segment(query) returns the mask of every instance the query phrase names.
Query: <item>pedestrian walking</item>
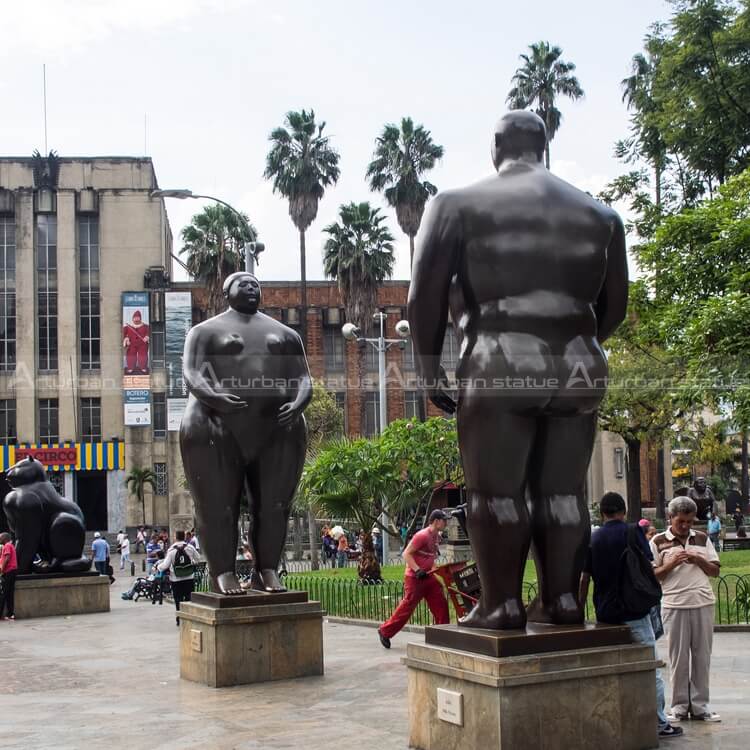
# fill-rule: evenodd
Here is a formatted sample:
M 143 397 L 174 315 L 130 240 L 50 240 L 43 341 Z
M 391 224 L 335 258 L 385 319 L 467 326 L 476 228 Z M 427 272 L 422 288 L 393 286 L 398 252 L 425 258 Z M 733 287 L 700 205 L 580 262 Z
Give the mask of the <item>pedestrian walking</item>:
M 11 535 L 6 532 L 0 534 L 0 620 L 15 620 L 14 596 L 17 571 L 18 566 L 15 547 L 11 540 Z
M 182 601 L 190 601 L 194 586 L 195 563 L 199 561 L 200 557 L 196 549 L 185 541 L 185 532 L 179 529 L 175 534 L 175 542 L 168 550 L 163 561 L 158 564 L 159 571 L 169 571 L 169 578 L 176 609 L 178 613 Z M 179 625 L 179 616 L 176 616 L 176 624 Z
M 146 548 L 146 538 L 143 526 L 139 527 L 136 534 L 135 549 L 136 554 L 140 552 L 145 552 Z
M 101 575 L 108 575 L 108 570 L 110 555 L 110 548 L 108 543 L 102 536 L 100 532 L 95 532 L 94 536 L 94 540 L 92 544 L 92 556 L 95 568 Z
M 691 498 L 677 496 L 668 504 L 670 526 L 664 533 L 656 535 L 650 542 L 654 560 L 655 574 L 661 583 L 663 592 L 662 613 L 664 628 L 667 635 L 672 691 L 672 712 L 669 720 L 680 721 L 688 718 L 717 723 L 722 717 L 709 709 L 709 676 L 713 636 L 715 596 L 709 579 L 718 576 L 720 571 L 719 557 L 707 534 L 692 528 L 697 512 L 697 505 Z
M 621 602 L 622 562 L 624 553 L 632 541 L 635 546 L 635 552 L 651 563 L 652 554 L 643 532 L 643 523 L 630 527 L 625 523 L 626 509 L 625 501 L 619 493 L 609 492 L 602 497 L 599 506 L 603 524 L 592 535 L 579 586 L 579 601 L 584 608 L 587 598 L 590 579 L 594 582 L 594 604 L 597 622 L 611 624 L 623 624 L 629 627 L 634 642 L 655 647 L 656 640 L 650 615 L 651 605 L 645 605 L 636 611 L 625 608 Z M 663 739 L 683 735 L 683 728 L 671 726 L 665 712 L 665 688 L 661 669 L 656 669 L 656 708 L 658 736 Z M 658 593 L 658 586 L 649 569 L 649 575 Z
M 337 568 L 346 568 L 348 559 L 347 550 L 350 548 L 346 534 L 340 534 L 337 545 Z
M 391 645 L 390 639 L 404 627 L 422 599 L 426 600 L 436 624 L 447 624 L 449 620 L 448 604 L 442 586 L 435 577 L 430 573 L 439 554 L 439 544 L 441 532 L 445 529 L 449 517 L 444 511 L 436 509 L 429 515 L 428 526 L 415 534 L 404 551 L 403 556 L 406 563 L 403 598 L 391 617 L 377 629 L 382 646 L 389 649 Z
M 717 514 L 713 512 L 709 521 L 707 529 L 709 537 L 717 552 L 720 551 L 720 544 L 721 522 Z
M 124 535 L 121 541 L 120 546 L 120 571 L 124 570 L 126 562 L 128 564 L 132 563 L 131 562 L 130 557 L 130 542 L 128 536 Z

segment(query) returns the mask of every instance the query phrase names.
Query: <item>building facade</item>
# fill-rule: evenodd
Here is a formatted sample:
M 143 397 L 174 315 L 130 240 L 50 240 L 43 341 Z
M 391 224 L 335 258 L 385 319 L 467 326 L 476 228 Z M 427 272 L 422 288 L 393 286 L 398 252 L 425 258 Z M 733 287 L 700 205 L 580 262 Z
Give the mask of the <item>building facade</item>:
M 182 510 L 179 500 L 188 494 L 177 490 L 170 505 L 170 480 L 181 473 L 178 452 L 166 431 L 163 295 L 169 284 L 172 236 L 163 201 L 149 196 L 158 186 L 152 162 L 147 158 L 64 158 L 35 156 L 31 158 L 0 158 L 0 472 L 29 453 L 43 461 L 57 490 L 82 506 L 88 530 L 115 530 L 143 522 L 165 525 Z M 148 401 L 149 420 L 138 427 L 126 423 L 124 366 L 124 346 L 123 294 L 140 294 L 144 309 L 138 313 L 149 323 L 141 345 L 150 351 L 141 397 Z M 147 485 L 144 507 L 129 493 L 125 480 L 132 468 L 150 468 L 156 475 L 154 491 Z

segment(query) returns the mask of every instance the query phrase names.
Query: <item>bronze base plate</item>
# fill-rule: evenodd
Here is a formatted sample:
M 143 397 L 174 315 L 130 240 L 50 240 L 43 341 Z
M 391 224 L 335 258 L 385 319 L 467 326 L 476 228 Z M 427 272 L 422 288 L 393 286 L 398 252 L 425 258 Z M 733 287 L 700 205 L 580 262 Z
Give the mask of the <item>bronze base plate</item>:
M 239 595 L 228 595 L 210 592 L 194 592 L 190 598 L 192 603 L 219 609 L 252 606 L 264 606 L 281 604 L 304 603 L 308 601 L 308 593 L 304 591 L 290 591 L 274 593 L 257 591 Z
M 513 657 L 548 652 L 553 652 L 631 644 L 631 630 L 625 625 L 586 624 L 565 626 L 529 623 L 525 630 L 494 630 L 462 627 L 454 624 L 425 627 L 425 640 L 426 644 L 494 657 Z

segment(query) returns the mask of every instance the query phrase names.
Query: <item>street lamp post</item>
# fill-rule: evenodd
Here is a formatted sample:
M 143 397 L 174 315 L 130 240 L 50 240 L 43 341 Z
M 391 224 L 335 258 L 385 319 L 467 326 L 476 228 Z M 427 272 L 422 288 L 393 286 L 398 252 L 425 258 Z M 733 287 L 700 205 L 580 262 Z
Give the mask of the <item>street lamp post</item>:
M 230 204 L 225 201 L 213 196 L 198 194 L 194 194 L 190 189 L 158 189 L 150 191 L 150 197 L 155 198 L 200 199 L 204 199 L 211 200 L 225 206 L 237 216 L 246 228 L 248 234 L 253 235 L 248 222 L 242 214 Z M 264 243 L 253 241 L 245 243 L 243 248 L 245 257 L 245 270 L 251 273 L 255 274 L 255 267 L 258 261 L 258 255 L 265 250 Z M 187 270 L 186 265 L 172 252 L 171 256 L 175 259 Z
M 408 321 L 400 320 L 396 325 L 396 330 L 400 338 L 396 339 L 385 338 L 385 325 L 386 313 L 378 311 L 373 316 L 373 320 L 379 324 L 379 336 L 375 338 L 369 338 L 362 336 L 359 328 L 351 323 L 345 323 L 341 330 L 344 338 L 350 341 L 362 342 L 373 347 L 378 353 L 379 393 L 379 433 L 382 434 L 387 425 L 386 351 L 394 345 L 404 346 L 404 339 L 408 338 L 410 331 Z M 387 517 L 385 513 L 381 516 L 383 551 L 383 562 L 387 565 L 388 555 L 388 535 L 386 531 Z

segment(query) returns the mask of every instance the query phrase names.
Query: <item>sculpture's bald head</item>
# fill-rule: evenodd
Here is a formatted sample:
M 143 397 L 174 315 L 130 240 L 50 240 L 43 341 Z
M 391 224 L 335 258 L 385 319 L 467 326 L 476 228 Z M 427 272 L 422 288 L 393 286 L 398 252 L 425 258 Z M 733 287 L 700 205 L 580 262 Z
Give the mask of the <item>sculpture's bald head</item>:
M 497 169 L 506 158 L 520 157 L 525 154 L 534 154 L 538 161 L 542 160 L 546 143 L 546 128 L 543 120 L 535 113 L 525 110 L 512 110 L 504 115 L 496 124 L 492 147 L 492 160 Z

